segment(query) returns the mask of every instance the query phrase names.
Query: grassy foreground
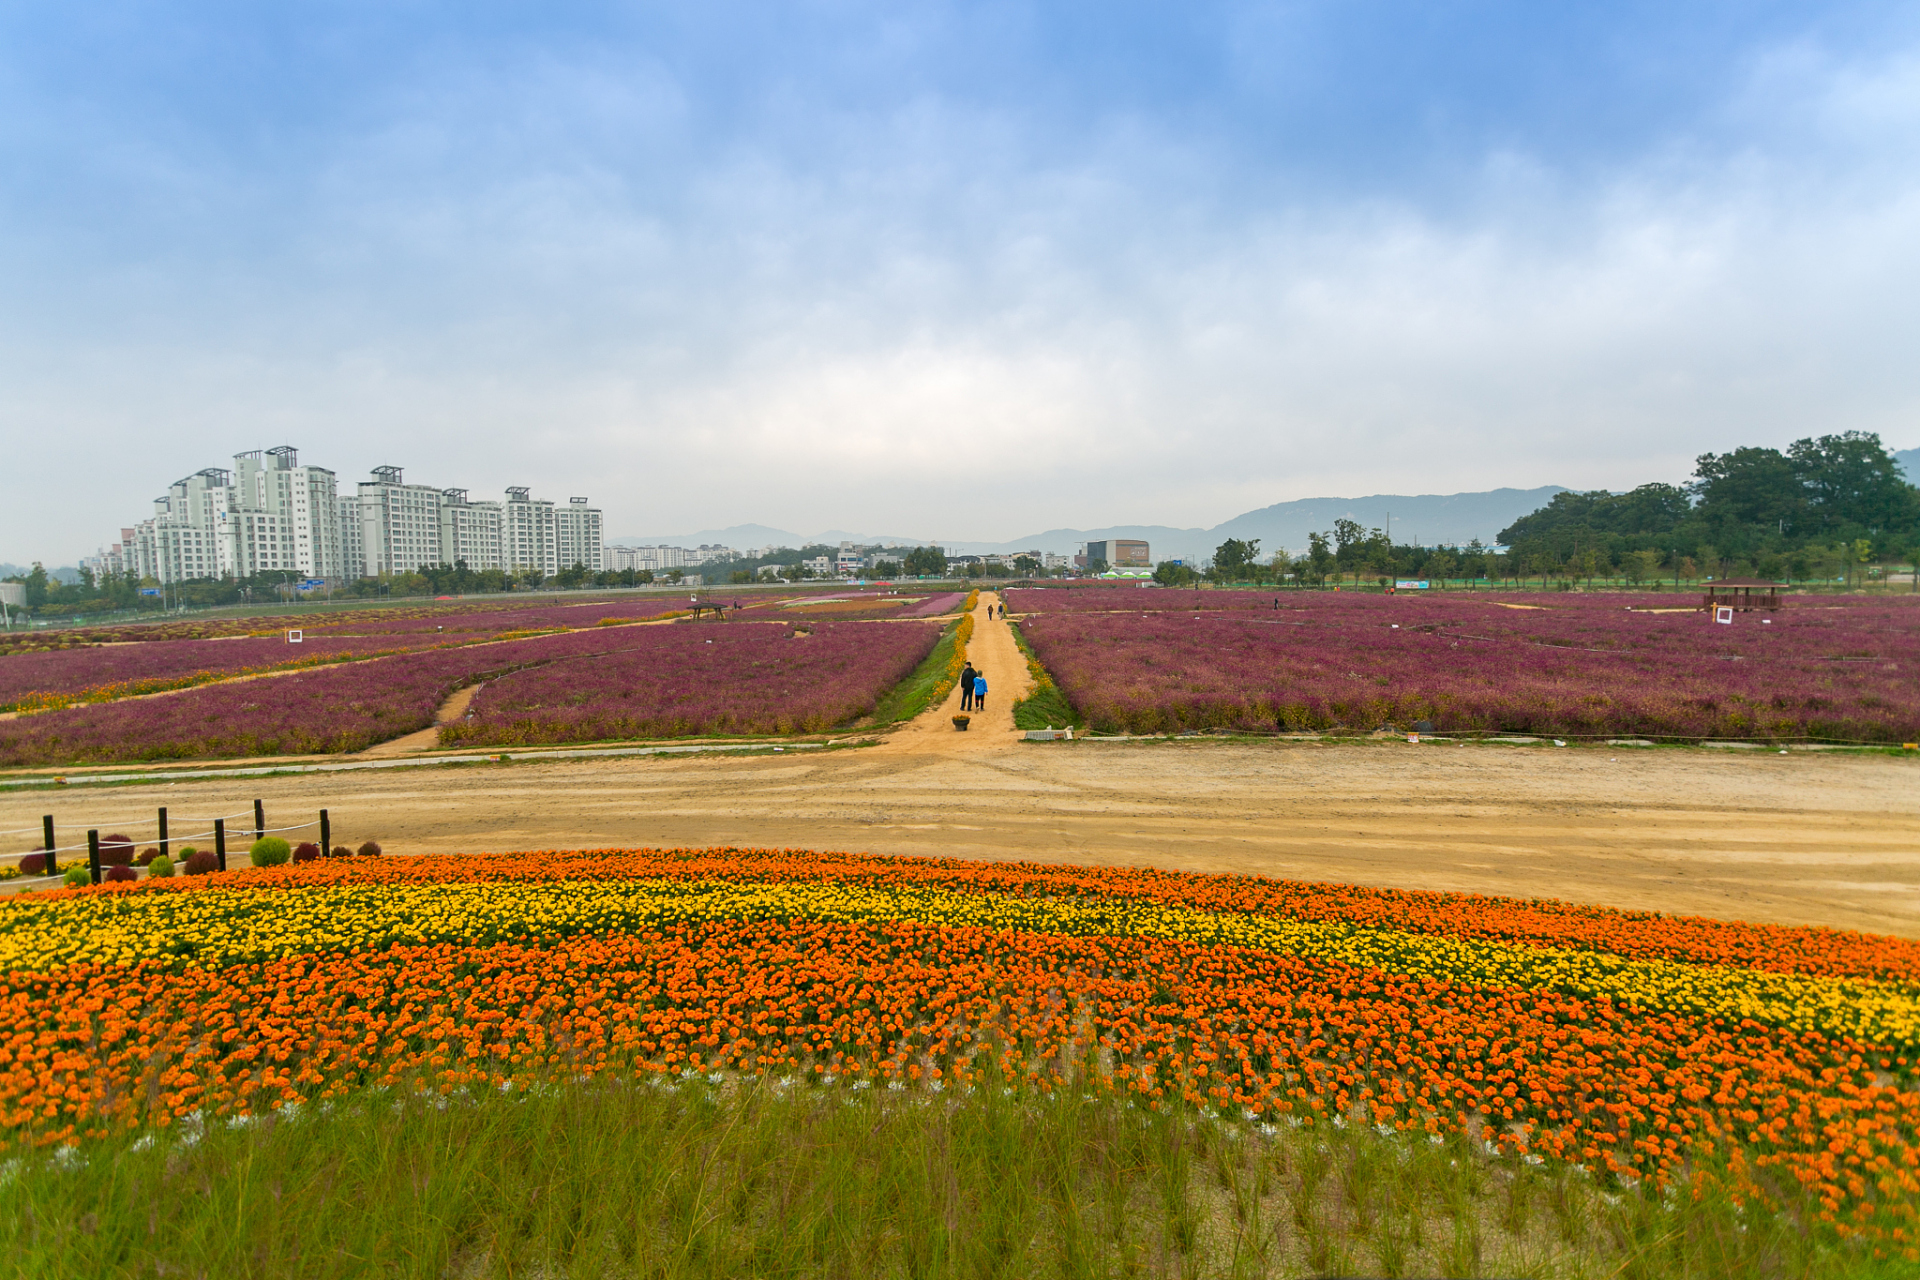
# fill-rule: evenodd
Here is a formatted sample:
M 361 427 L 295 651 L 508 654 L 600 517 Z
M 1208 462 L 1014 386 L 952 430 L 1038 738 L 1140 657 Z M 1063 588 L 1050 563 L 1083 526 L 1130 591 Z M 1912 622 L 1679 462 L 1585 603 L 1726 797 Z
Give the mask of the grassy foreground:
M 379 1090 L 242 1124 L 217 1123 L 15 1158 L 0 1165 L 0 1246 L 13 1274 L 54 1276 L 759 1277 L 1240 1277 L 1326 1275 L 1653 1277 L 1893 1276 L 1896 1272 L 1793 1217 L 1740 1209 L 1714 1194 L 1658 1197 L 1598 1182 L 1577 1170 L 1495 1159 L 1473 1144 L 1349 1128 L 1264 1128 L 1074 1096 L 930 1093 L 686 1077 L 635 1085 L 597 1081 L 506 1093 L 409 1096 Z

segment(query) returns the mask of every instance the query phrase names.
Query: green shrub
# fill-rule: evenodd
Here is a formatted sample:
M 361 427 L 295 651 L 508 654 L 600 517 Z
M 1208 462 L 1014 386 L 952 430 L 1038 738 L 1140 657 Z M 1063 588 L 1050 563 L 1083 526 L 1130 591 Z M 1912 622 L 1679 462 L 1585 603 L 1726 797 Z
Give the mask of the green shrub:
M 75 863 L 67 868 L 64 874 L 64 881 L 66 885 L 75 887 L 88 885 L 92 883 L 91 873 L 85 864 Z
M 172 860 L 164 854 L 155 857 L 147 865 L 147 871 L 150 878 L 171 878 L 174 874 L 174 866 Z
M 291 856 L 291 847 L 286 840 L 273 836 L 266 836 L 255 841 L 248 852 L 251 864 L 257 867 L 266 867 L 282 865 L 288 862 Z

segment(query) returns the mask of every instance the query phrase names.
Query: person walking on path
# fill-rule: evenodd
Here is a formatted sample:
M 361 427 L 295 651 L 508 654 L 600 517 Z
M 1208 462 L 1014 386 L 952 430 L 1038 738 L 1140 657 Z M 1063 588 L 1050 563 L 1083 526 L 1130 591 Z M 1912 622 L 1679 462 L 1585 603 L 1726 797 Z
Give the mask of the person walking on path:
M 962 711 L 968 711 L 973 709 L 974 696 L 974 684 L 978 674 L 969 660 L 962 671 L 959 678 L 962 694 Z
M 979 712 L 984 710 L 984 702 L 987 691 L 987 683 L 983 675 L 976 675 L 973 685 L 973 691 L 974 711 Z

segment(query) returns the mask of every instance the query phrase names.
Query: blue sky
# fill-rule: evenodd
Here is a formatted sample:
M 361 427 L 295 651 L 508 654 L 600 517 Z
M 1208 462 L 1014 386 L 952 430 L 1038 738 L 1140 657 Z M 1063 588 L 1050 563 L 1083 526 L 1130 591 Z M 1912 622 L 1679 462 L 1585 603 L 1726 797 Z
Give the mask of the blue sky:
M 1698 452 L 1848 428 L 1877 430 L 1897 449 L 1920 440 L 1920 9 L 1896 4 L 1414 4 L 755 5 L 117 4 L 0 6 L 0 428 L 7 441 L 0 560 L 67 562 L 139 516 L 167 481 L 245 449 L 291 441 L 349 485 L 383 462 L 433 484 L 594 497 L 617 535 L 759 523 L 996 540 L 1055 525 L 1212 524 L 1253 506 L 1319 494 L 1680 480 Z

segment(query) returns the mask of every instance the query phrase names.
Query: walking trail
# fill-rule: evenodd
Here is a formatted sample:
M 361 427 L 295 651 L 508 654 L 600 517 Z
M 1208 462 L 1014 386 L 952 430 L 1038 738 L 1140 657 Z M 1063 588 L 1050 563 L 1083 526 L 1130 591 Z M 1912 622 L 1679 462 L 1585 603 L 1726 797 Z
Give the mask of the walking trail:
M 1031 687 L 1031 676 L 1024 657 L 1012 635 L 1009 622 L 988 615 L 1001 601 L 997 593 L 982 592 L 973 614 L 974 630 L 966 655 L 988 680 L 987 710 L 973 713 L 967 732 L 956 730 L 951 717 L 961 713 L 961 692 L 957 685 L 945 699 L 889 735 L 886 741 L 874 750 L 889 753 L 968 755 L 1003 750 L 1017 735 L 1011 712 L 1013 703 L 1026 695 Z

